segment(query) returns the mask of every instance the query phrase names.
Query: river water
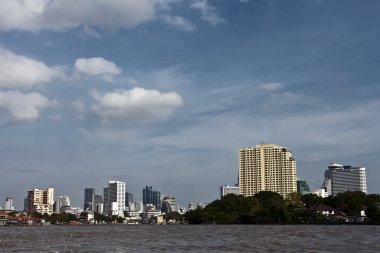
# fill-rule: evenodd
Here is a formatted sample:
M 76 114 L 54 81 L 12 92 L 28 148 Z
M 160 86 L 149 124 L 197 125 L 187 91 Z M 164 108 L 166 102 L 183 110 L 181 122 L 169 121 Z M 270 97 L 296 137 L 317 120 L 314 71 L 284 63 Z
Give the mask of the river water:
M 380 226 L 336 225 L 162 225 L 133 225 L 115 224 L 113 225 L 89 225 L 30 227 L 0 227 L 0 252 L 311 252 L 380 252 Z

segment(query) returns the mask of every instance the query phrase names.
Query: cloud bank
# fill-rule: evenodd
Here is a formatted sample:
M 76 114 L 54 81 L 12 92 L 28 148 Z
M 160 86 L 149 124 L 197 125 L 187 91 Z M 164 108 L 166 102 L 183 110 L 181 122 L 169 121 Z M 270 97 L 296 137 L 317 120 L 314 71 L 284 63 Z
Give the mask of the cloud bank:
M 0 30 L 7 31 L 14 29 L 18 30 L 33 31 L 39 31 L 45 29 L 61 31 L 80 26 L 84 24 L 106 28 L 132 27 L 153 19 L 157 8 L 161 6 L 161 1 L 143 0 L 83 0 L 79 1 L 71 0 L 14 0 L 10 1 L 6 0 L 0 0 Z

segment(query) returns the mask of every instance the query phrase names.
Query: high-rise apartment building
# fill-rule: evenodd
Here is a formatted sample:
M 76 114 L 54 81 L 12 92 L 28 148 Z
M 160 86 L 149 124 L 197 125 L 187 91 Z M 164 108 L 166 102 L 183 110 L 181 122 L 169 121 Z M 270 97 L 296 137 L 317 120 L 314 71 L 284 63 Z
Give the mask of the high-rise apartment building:
M 143 190 L 143 202 L 144 206 L 150 204 L 154 205 L 156 209 L 161 209 L 161 194 L 159 191 L 155 190 L 153 190 L 152 186 L 146 186 Z
M 95 189 L 93 188 L 85 188 L 84 195 L 84 210 L 87 211 L 95 211 Z
M 125 211 L 125 192 L 126 186 L 125 182 L 117 181 L 109 181 L 108 187 L 104 189 L 104 210 L 106 214 L 111 215 L 115 215 L 124 216 L 123 212 Z
M 239 193 L 245 196 L 252 196 L 261 191 L 271 191 L 276 192 L 285 197 L 290 193 L 297 191 L 296 182 L 296 161 L 292 158 L 292 154 L 287 148 L 278 146 L 274 144 L 260 144 L 253 147 L 239 149 L 238 154 L 238 167 Z
M 322 188 L 326 191 L 328 195 L 336 195 L 339 193 L 347 191 L 361 191 L 367 194 L 366 177 L 366 169 L 363 167 L 353 167 L 350 165 L 343 166 L 339 164 L 335 163 L 331 163 L 328 168 L 325 172 L 325 179 Z
M 53 213 L 54 195 L 54 188 L 48 188 L 45 190 L 35 189 L 28 191 L 27 200 L 27 212 L 30 213 L 37 212 L 42 214 L 46 213 L 50 215 Z

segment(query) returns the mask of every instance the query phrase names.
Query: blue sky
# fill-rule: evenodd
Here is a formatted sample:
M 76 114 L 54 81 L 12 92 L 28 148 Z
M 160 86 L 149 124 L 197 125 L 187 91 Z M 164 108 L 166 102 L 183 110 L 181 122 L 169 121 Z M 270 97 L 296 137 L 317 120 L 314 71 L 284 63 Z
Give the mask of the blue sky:
M 82 206 L 84 187 L 94 187 L 99 195 L 109 179 L 126 181 L 128 190 L 140 200 L 143 186 L 152 185 L 164 194 L 173 194 L 183 207 L 190 202 L 208 202 L 217 198 L 219 185 L 237 183 L 237 149 L 265 142 L 288 147 L 296 160 L 298 177 L 307 180 L 313 190 L 321 186 L 324 169 L 331 162 L 367 167 L 368 192 L 380 193 L 379 179 L 380 85 L 380 22 L 378 1 L 328 0 L 113 0 L 46 0 L 14 1 L 0 0 L 0 206 L 8 195 L 14 196 L 17 208 L 21 208 L 27 189 L 55 187 L 55 195 L 69 195 L 74 206 Z

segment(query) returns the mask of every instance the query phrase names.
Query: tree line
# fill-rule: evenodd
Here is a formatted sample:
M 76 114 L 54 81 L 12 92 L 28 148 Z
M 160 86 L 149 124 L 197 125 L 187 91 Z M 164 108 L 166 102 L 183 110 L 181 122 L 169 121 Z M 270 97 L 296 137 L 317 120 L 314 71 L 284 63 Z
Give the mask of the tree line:
M 345 217 L 353 216 L 357 217 L 361 215 L 361 211 L 364 210 L 367 218 L 366 222 L 376 223 L 380 223 L 380 210 L 378 207 L 380 203 L 380 194 L 366 194 L 362 192 L 346 192 L 324 198 L 318 196 L 314 194 L 301 195 L 297 193 L 289 194 L 285 199 L 277 193 L 268 191 L 262 191 L 251 197 L 245 197 L 241 195 L 228 194 L 221 199 L 213 201 L 203 209 L 200 208 L 188 211 L 184 216 L 185 220 L 190 224 L 263 224 L 286 223 L 338 223 L 344 221 L 331 218 L 314 211 L 313 208 L 321 204 L 329 206 L 335 209 Z

